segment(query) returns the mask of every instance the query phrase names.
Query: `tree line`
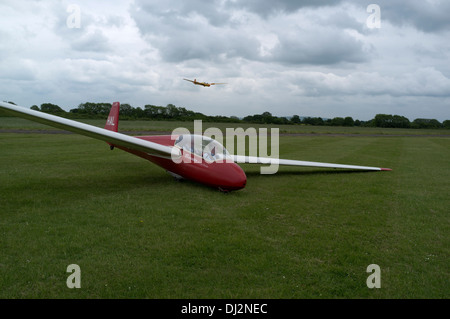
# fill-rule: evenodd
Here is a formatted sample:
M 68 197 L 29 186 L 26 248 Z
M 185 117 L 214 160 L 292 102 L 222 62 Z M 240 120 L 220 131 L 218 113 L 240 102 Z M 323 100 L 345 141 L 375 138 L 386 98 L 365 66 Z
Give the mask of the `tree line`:
M 370 127 L 399 128 L 437 129 L 441 128 L 450 129 L 450 120 L 445 120 L 442 123 L 435 119 L 418 118 L 412 121 L 402 115 L 378 114 L 372 119 L 368 121 L 355 120 L 351 117 L 335 117 L 331 119 L 327 119 L 319 117 L 302 117 L 295 115 L 288 117 L 280 117 L 274 116 L 269 112 L 264 112 L 260 114 L 249 115 L 242 118 L 235 116 L 209 116 L 199 112 L 195 112 L 182 107 L 178 107 L 172 104 L 166 106 L 146 105 L 143 108 L 139 107 L 133 107 L 129 104 L 123 103 L 120 108 L 120 113 L 121 119 L 128 120 L 169 120 L 186 121 L 201 120 L 205 122 L 251 123 L 258 124 L 289 124 L 325 126 L 345 126 L 349 127 L 356 126 Z M 75 108 L 67 112 L 57 105 L 50 103 L 41 104 L 41 106 L 33 105 L 31 109 L 56 115 L 68 118 L 106 118 L 112 105 L 111 103 L 97 103 L 87 102 L 80 104 Z

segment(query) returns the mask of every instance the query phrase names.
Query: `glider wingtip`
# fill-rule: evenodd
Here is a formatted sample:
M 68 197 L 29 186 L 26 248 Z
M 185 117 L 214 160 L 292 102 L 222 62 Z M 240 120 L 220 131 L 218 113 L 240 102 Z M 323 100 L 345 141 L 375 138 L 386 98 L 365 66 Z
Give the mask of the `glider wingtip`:
M 381 171 L 392 171 L 392 169 L 388 168 L 380 168 Z

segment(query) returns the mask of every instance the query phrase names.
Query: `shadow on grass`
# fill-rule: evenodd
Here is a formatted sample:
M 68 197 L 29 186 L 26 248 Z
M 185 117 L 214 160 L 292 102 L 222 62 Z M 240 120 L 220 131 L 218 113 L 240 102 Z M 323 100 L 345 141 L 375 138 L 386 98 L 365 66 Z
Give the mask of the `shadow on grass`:
M 168 174 L 153 174 L 149 173 L 124 175 L 122 172 L 117 175 L 109 174 L 89 178 L 88 176 L 79 176 L 75 175 L 67 178 L 61 176 L 57 177 L 48 177 L 43 180 L 39 179 L 35 179 L 30 188 L 36 190 L 41 189 L 42 185 L 56 189 L 55 193 L 65 193 L 76 194 L 76 196 L 82 196 L 87 193 L 101 195 L 116 193 L 131 192 L 141 189 L 156 190 L 168 190 L 176 192 L 189 189 L 194 192 L 221 192 L 216 188 L 186 179 L 177 180 Z M 296 171 L 290 170 L 280 170 L 275 174 L 261 174 L 259 169 L 254 168 L 248 171 L 244 170 L 249 181 L 257 177 L 273 179 L 289 176 L 317 176 L 343 174 L 359 174 L 379 172 L 378 171 L 344 170 L 340 169 L 330 170 L 319 170 L 321 169 Z M 17 191 L 21 190 L 24 185 L 17 185 Z

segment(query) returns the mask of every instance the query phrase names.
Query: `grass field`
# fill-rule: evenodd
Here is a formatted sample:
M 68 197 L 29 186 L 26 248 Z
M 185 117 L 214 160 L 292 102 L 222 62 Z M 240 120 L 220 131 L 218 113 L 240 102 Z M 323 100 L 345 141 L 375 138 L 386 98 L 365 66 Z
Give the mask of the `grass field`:
M 332 133 L 353 133 L 361 136 L 280 136 L 280 156 L 284 158 L 387 167 L 394 168 L 391 172 L 356 172 L 322 169 L 282 167 L 276 175 L 259 175 L 259 166 L 242 165 L 248 176 L 247 188 L 225 195 L 216 190 L 187 181 L 177 183 L 161 168 L 119 150 L 110 151 L 105 143 L 72 134 L 28 134 L 0 133 L 0 298 L 409 298 L 450 298 L 449 243 L 450 137 L 434 136 L 429 130 L 366 130 L 362 128 L 337 128 Z M 375 263 L 381 267 L 381 289 L 368 289 L 366 267 Z M 68 289 L 66 267 L 75 263 L 81 268 L 81 289 Z M 0 128 L 18 128 L 21 119 L 0 120 Z M 121 129 L 142 129 L 143 123 L 121 122 Z M 178 123 L 161 123 L 165 130 Z M 333 129 L 308 127 L 309 130 Z
M 327 126 L 293 125 L 273 125 L 242 123 L 210 123 L 204 122 L 202 125 L 204 130 L 209 127 L 216 127 L 225 132 L 227 127 L 240 127 L 245 130 L 249 127 L 253 127 L 258 130 L 260 128 L 279 128 L 279 133 L 294 134 L 341 134 L 364 135 L 402 136 L 406 135 L 423 136 L 421 135 L 434 136 L 439 136 L 443 135 L 450 136 L 450 130 L 440 129 L 427 129 L 423 130 L 415 129 L 402 129 L 388 128 L 366 127 L 349 127 Z M 120 128 L 122 131 L 135 132 L 145 131 L 166 132 L 170 132 L 178 127 L 184 127 L 193 132 L 194 128 L 193 122 L 181 121 L 145 121 L 141 120 L 135 121 L 120 121 Z M 9 130 L 13 129 L 20 130 L 37 130 L 46 131 L 50 130 L 54 131 L 54 128 L 38 123 L 19 118 L 4 117 L 0 117 L 0 130 Z M 105 120 L 93 119 L 82 119 L 77 121 L 101 127 L 105 126 Z

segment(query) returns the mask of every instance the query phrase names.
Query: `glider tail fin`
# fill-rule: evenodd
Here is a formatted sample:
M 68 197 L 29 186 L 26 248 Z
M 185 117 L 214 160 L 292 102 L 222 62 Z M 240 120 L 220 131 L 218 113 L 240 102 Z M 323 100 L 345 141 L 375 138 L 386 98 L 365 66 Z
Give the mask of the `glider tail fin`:
M 114 132 L 118 132 L 119 113 L 120 107 L 120 103 L 115 101 L 112 105 L 105 127 L 106 130 L 109 130 Z M 112 150 L 114 149 L 114 145 L 108 142 L 109 146 L 110 144 L 110 149 Z
M 120 103 L 118 102 L 114 102 L 112 105 L 105 127 L 105 129 L 116 132 L 118 132 L 119 112 L 120 107 Z

